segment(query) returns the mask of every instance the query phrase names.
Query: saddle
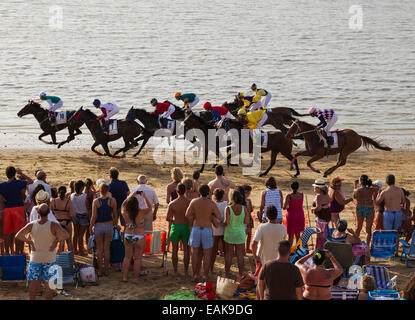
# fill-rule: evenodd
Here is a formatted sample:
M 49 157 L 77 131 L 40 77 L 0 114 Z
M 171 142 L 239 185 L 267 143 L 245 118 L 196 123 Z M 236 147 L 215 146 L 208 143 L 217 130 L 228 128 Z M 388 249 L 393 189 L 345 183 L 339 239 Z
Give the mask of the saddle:
M 332 135 L 328 137 L 325 131 L 321 129 L 322 130 L 317 131 L 318 136 L 319 134 L 320 140 L 323 140 L 325 149 L 326 148 L 330 148 L 334 143 L 335 142 L 334 135 L 338 135 L 337 134 L 338 129 L 331 131 Z
M 108 121 L 106 121 L 102 119 L 101 122 L 101 126 L 106 135 L 111 135 L 118 134 L 117 121 L 116 119 L 111 119 Z
M 63 111 L 59 112 L 49 112 L 48 116 L 49 118 L 49 120 L 52 126 L 55 126 L 67 123 L 69 116 L 69 111 Z

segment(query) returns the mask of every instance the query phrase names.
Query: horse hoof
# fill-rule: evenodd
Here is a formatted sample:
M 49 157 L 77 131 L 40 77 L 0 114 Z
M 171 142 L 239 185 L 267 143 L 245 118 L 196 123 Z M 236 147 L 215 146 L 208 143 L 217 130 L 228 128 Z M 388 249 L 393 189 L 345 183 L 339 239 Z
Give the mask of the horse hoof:
M 328 176 L 327 173 L 324 173 L 323 176 L 325 178 Z

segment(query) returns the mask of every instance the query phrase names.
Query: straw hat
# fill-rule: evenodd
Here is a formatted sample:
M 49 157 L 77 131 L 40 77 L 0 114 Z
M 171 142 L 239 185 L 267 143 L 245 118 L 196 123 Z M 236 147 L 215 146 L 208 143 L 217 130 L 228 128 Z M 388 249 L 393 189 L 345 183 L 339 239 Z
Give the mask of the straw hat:
M 316 179 L 314 183 L 314 184 L 311 185 L 314 187 L 323 188 L 327 187 L 325 181 L 322 179 Z
M 43 190 L 40 190 L 36 195 L 35 199 L 37 204 L 41 204 L 47 202 L 49 199 L 50 198 L 48 193 Z

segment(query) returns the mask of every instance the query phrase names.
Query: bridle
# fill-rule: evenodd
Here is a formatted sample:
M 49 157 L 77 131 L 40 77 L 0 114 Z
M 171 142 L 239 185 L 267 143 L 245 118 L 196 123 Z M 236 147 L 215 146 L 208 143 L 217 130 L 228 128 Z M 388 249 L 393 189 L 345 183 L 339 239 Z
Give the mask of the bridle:
M 301 132 L 297 132 L 297 133 L 296 137 L 297 136 L 300 136 L 307 133 L 315 132 L 317 130 L 314 129 L 310 130 Z M 297 126 L 298 130 L 302 130 L 301 129 L 298 123 L 294 121 L 293 120 L 293 124 L 295 124 Z M 290 132 L 290 136 L 291 138 L 295 137 L 295 136 L 295 135 Z M 291 125 L 291 127 L 290 130 L 292 127 Z

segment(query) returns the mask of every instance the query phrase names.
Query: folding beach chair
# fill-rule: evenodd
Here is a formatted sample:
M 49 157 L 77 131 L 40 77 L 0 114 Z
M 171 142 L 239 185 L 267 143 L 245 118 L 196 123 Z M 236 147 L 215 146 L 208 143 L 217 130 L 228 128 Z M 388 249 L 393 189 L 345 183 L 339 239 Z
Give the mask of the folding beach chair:
M 360 292 L 356 289 L 345 289 L 339 290 L 335 289 L 337 290 L 331 290 L 332 298 L 334 300 L 357 300 Z
M 146 235 L 146 240 L 144 252 L 145 255 L 151 255 L 162 254 L 162 262 L 161 267 L 164 268 L 164 273 L 167 277 L 168 273 L 167 248 L 168 242 L 166 230 L 154 230 L 152 231 L 145 231 Z
M 396 263 L 396 258 L 395 254 L 397 250 L 398 234 L 396 230 L 375 230 L 373 234 L 372 242 L 370 252 L 371 258 L 382 259 L 380 262 L 386 262 L 392 256 L 394 261 L 393 265 L 388 265 L 393 267 Z
M 368 265 L 364 265 L 363 268 L 363 273 L 369 275 L 373 276 L 374 278 L 377 289 L 392 289 L 396 287 L 396 283 L 397 275 L 391 278 L 388 270 L 387 267 L 383 266 Z
M 303 232 L 301 236 L 302 247 L 305 248 L 307 248 L 308 242 L 312 235 L 314 234 L 318 234 L 320 232 L 314 227 L 306 227 Z
M 401 239 L 400 238 L 400 242 L 402 245 L 402 251 L 400 259 L 403 260 L 402 257 L 404 256 L 407 268 L 415 268 L 415 266 L 411 266 L 409 265 L 409 261 L 415 261 L 415 230 L 412 235 L 412 237 L 411 244 L 408 244 L 405 240 Z
M 368 294 L 368 300 L 400 300 L 400 293 L 394 290 L 375 290 L 373 291 L 369 291 Z

